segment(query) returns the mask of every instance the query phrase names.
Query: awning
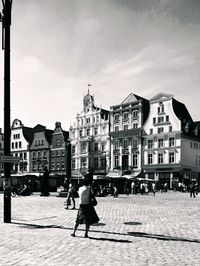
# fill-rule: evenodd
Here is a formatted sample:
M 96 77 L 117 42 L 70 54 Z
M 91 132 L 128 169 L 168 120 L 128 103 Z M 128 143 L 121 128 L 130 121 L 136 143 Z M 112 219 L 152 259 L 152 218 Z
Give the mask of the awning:
M 122 178 L 122 176 L 117 172 L 110 172 L 105 176 L 108 178 Z
M 137 178 L 141 172 L 142 171 L 138 172 L 135 172 L 129 175 L 125 175 L 121 176 L 124 177 L 128 179 L 137 179 Z

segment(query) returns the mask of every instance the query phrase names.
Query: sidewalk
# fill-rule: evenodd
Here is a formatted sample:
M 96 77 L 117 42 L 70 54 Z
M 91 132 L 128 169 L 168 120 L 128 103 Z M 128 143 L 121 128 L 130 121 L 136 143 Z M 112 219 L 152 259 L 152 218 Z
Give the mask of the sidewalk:
M 121 195 L 117 198 L 110 197 L 98 198 L 97 212 L 100 218 L 100 222 L 97 226 L 92 226 L 89 235 L 89 239 L 84 238 L 84 226 L 80 226 L 80 230 L 77 231 L 77 237 L 71 237 L 72 228 L 76 217 L 77 210 L 65 210 L 63 207 L 64 198 L 55 197 L 55 194 L 48 197 L 41 197 L 37 194 L 27 197 L 18 197 L 12 198 L 12 224 L 7 224 L 3 223 L 3 195 L 0 195 L 1 204 L 0 213 L 0 232 L 1 236 L 0 247 L 0 252 L 1 256 L 0 263 L 1 266 L 10 265 L 20 266 L 31 265 L 49 266 L 80 265 L 102 265 L 106 266 L 127 265 L 167 265 L 171 266 L 196 265 L 200 265 L 200 195 L 194 199 L 189 197 L 188 193 L 171 192 L 167 193 L 157 193 L 155 197 L 151 195 L 129 195 L 131 196 Z M 78 198 L 76 201 L 78 207 Z

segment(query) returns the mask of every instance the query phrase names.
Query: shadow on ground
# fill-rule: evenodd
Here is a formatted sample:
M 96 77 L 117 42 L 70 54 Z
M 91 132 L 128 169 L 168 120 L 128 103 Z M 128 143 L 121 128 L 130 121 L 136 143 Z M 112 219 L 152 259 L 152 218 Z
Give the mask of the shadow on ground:
M 129 235 L 136 237 L 142 237 L 151 238 L 159 240 L 168 241 L 180 241 L 187 242 L 200 243 L 200 240 L 196 239 L 189 239 L 178 237 L 168 236 L 157 234 L 150 234 L 143 232 L 128 232 Z
M 124 222 L 125 225 L 142 225 L 142 223 L 140 222 Z

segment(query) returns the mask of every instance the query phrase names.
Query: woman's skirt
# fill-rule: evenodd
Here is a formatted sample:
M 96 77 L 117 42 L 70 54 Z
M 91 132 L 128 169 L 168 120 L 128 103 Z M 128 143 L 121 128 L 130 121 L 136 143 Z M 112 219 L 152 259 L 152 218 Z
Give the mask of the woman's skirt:
M 80 205 L 77 216 L 76 221 L 77 223 L 82 224 L 86 224 L 91 225 L 97 223 L 98 223 L 99 219 L 99 218 L 94 208 L 94 207 L 89 204 L 84 204 L 86 205 Z

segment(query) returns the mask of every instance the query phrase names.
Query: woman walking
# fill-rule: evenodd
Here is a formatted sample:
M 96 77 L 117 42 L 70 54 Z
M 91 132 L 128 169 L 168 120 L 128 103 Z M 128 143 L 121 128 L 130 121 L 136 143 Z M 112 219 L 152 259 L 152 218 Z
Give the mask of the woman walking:
M 98 223 L 99 219 L 99 218 L 91 202 L 91 198 L 94 197 L 94 196 L 89 185 L 89 181 L 88 179 L 84 179 L 83 182 L 83 186 L 79 188 L 79 192 L 78 190 L 79 196 L 79 208 L 76 219 L 73 232 L 71 235 L 71 236 L 75 237 L 75 234 L 79 224 L 85 224 L 85 236 L 87 239 L 89 229 L 92 224 Z

